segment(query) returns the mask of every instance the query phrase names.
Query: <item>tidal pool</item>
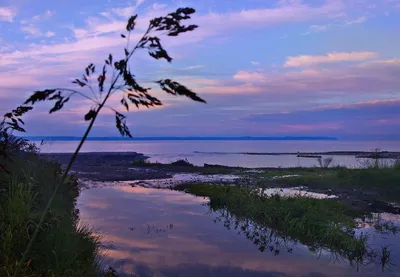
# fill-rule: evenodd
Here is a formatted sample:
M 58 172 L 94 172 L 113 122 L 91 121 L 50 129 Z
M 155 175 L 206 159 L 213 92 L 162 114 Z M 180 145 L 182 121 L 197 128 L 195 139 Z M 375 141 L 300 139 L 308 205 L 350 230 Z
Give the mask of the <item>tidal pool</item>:
M 368 227 L 356 231 L 370 234 L 371 243 L 376 246 L 390 246 L 393 265 L 382 273 L 380 265 L 371 264 L 364 267 L 360 266 L 358 271 L 347 262 L 342 260 L 333 260 L 329 251 L 322 251 L 316 254 L 300 243 L 290 245 L 291 251 L 280 251 L 279 256 L 273 251 L 260 252 L 257 247 L 238 230 L 226 228 L 219 212 L 210 212 L 206 199 L 175 191 L 118 185 L 93 188 L 82 191 L 78 201 L 78 206 L 82 223 L 92 226 L 102 237 L 102 252 L 106 255 L 103 261 L 105 267 L 111 266 L 123 276 L 158 277 L 214 276 L 253 277 L 265 276 L 276 277 L 318 277 L 389 276 L 400 276 L 400 256 L 400 236 L 378 234 Z M 400 226 L 400 217 L 390 217 L 396 225 Z

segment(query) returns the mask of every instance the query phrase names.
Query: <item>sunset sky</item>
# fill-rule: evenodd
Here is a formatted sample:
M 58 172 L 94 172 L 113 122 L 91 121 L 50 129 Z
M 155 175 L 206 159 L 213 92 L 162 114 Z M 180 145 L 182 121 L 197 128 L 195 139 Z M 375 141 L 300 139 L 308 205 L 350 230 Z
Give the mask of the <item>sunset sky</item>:
M 196 30 L 178 37 L 162 37 L 162 41 L 173 60 L 170 64 L 163 60 L 154 60 L 144 51 L 138 53 L 132 61 L 134 73 L 142 85 L 154 87 L 154 92 L 165 104 L 162 108 L 134 110 L 127 113 L 129 125 L 133 136 L 333 136 L 342 139 L 400 139 L 400 0 L 212 0 L 170 1 L 62 0 L 0 0 L 0 112 L 5 113 L 23 102 L 34 90 L 56 87 L 72 87 L 71 78 L 80 77 L 85 66 L 92 62 L 100 68 L 109 52 L 122 57 L 125 42 L 119 35 L 124 30 L 128 16 L 138 13 L 138 24 L 133 38 L 139 37 L 147 26 L 149 19 L 169 13 L 180 7 L 192 7 L 197 10 L 191 22 L 200 26 Z M 39 105 L 26 118 L 27 135 L 80 136 L 87 125 L 83 118 L 92 103 L 78 97 L 66 105 L 65 109 L 53 115 L 47 115 L 48 105 Z M 151 81 L 171 77 L 192 89 L 209 103 L 205 104 L 192 102 L 188 99 L 165 95 Z M 95 126 L 92 136 L 118 136 L 113 115 L 105 109 Z M 119 99 L 115 98 L 109 104 L 121 110 Z

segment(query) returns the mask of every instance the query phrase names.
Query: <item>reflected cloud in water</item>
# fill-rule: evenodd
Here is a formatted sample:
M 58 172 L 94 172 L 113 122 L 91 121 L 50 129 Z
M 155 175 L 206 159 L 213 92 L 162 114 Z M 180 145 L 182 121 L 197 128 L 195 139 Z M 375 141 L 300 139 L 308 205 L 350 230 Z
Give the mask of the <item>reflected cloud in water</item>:
M 393 272 L 387 272 L 383 275 L 376 268 L 363 269 L 358 273 L 346 263 L 333 263 L 323 255 L 319 258 L 300 245 L 291 253 L 286 253 L 276 256 L 268 252 L 259 252 L 256 246 L 242 235 L 238 235 L 235 230 L 228 230 L 220 223 L 214 223 L 216 215 L 209 212 L 205 199 L 174 191 L 124 186 L 111 187 L 95 188 L 83 191 L 79 199 L 78 206 L 83 221 L 89 224 L 102 234 L 104 244 L 103 251 L 107 255 L 104 261 L 106 265 L 111 265 L 118 271 L 139 276 L 238 276 L 242 277 L 259 276 L 327 277 L 374 276 L 398 276 Z

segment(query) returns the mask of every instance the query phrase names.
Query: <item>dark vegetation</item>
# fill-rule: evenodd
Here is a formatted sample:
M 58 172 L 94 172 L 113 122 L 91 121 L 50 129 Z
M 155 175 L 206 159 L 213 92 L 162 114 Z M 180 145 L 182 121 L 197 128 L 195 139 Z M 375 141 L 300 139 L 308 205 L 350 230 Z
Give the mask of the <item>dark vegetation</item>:
M 182 166 L 193 167 L 194 165 L 187 161 L 189 160 L 185 159 L 180 159 L 182 160 L 178 160 L 170 163 L 172 167 L 173 166 Z
M 187 159 L 183 159 L 168 163 L 151 162 L 147 159 L 137 159 L 131 163 L 132 166 L 140 168 L 148 168 L 155 169 L 161 171 L 171 172 L 188 173 L 211 174 L 209 175 L 216 174 L 241 174 L 248 169 L 244 168 L 213 165 L 204 164 L 204 166 L 196 166 L 190 163 Z
M 138 167 L 144 166 L 142 167 L 152 167 L 150 166 L 159 167 L 168 167 L 172 166 L 183 167 L 194 167 L 194 165 L 190 163 L 187 159 L 181 159 L 167 164 L 163 164 L 156 162 L 153 163 L 151 162 L 147 159 L 138 159 L 134 161 L 133 160 L 132 165 Z
M 62 172 L 60 165 L 39 158 L 37 154 L 37 148 L 27 141 L 15 137 L 1 129 L 0 142 L 4 156 L 0 158 L 1 163 L 8 171 L 0 171 L 0 276 L 14 276 L 17 264 L 33 233 L 57 182 L 61 178 Z M 88 226 L 78 225 L 78 212 L 75 208 L 75 201 L 79 194 L 77 181 L 74 176 L 69 175 L 65 182 L 63 182 L 56 194 L 55 199 L 40 229 L 37 237 L 27 258 L 27 262 L 21 267 L 21 273 L 25 276 L 101 276 L 102 272 L 97 262 L 99 258 L 98 253 L 99 237 L 93 234 Z
M 318 254 L 327 249 L 335 259 L 343 259 L 358 267 L 373 263 L 381 264 L 383 270 L 387 269 L 392 263 L 388 246 L 377 249 L 371 248 L 369 244 L 369 237 L 365 234 L 355 235 L 356 222 L 355 218 L 365 216 L 350 207 L 338 201 L 330 199 L 316 199 L 300 197 L 284 197 L 277 195 L 268 196 L 264 194 L 246 187 L 211 185 L 192 185 L 180 186 L 176 189 L 183 189 L 187 192 L 199 196 L 210 197 L 209 208 L 218 214 L 217 220 L 223 222 L 228 229 L 234 229 L 240 231 L 257 246 L 260 251 L 268 250 L 277 255 L 282 251 L 292 252 L 294 245 L 299 242 L 307 246 L 310 250 Z M 392 225 L 388 226 L 377 223 L 378 228 L 388 230 L 395 233 L 399 230 Z

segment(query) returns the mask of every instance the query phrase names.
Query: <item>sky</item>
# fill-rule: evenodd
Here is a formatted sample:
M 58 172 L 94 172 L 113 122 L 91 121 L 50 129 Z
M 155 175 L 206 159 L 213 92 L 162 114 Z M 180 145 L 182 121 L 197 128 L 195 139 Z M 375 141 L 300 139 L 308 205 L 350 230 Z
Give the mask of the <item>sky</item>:
M 0 112 L 5 113 L 22 103 L 35 90 L 50 88 L 74 88 L 71 80 L 81 76 L 85 67 L 92 62 L 100 69 L 109 53 L 122 57 L 126 41 L 119 36 L 124 31 L 127 20 L 131 15 L 138 14 L 137 25 L 131 39 L 138 39 L 144 32 L 150 19 L 168 14 L 180 7 L 193 7 L 196 11 L 189 23 L 200 26 L 195 30 L 176 37 L 160 37 L 164 47 L 173 59 L 172 63 L 152 59 L 145 51 L 137 52 L 132 60 L 131 67 L 139 83 L 152 88 L 152 93 L 163 101 L 164 105 L 156 108 L 125 111 L 132 136 L 332 136 L 341 139 L 400 139 L 400 0 L 159 0 L 118 0 L 58 0 L 0 0 Z M 83 116 L 92 106 L 90 101 L 78 96 L 67 103 L 64 110 L 48 115 L 49 104 L 41 104 L 25 116 L 27 136 L 81 136 L 88 125 Z M 155 86 L 154 81 L 162 78 L 169 78 L 180 82 L 200 95 L 208 104 L 197 103 L 186 98 L 167 95 Z M 106 108 L 99 117 L 91 136 L 118 136 L 112 112 Z M 116 96 L 108 104 L 120 111 L 124 110 Z M 83 89 L 84 93 L 90 95 L 91 91 Z

